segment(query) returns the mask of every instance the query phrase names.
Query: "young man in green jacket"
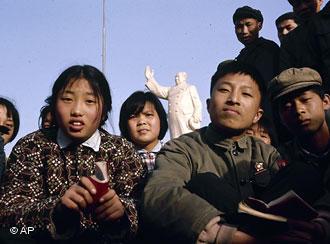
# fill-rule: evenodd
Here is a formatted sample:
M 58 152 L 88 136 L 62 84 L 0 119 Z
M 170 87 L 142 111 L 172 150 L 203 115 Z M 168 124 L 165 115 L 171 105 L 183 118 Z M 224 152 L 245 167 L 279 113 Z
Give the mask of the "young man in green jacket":
M 259 120 L 264 112 L 261 107 L 264 90 L 264 84 L 257 71 L 252 67 L 236 61 L 223 64 L 212 77 L 210 93 L 210 97 L 207 101 L 207 107 L 211 121 L 209 125 L 196 131 L 179 137 L 168 142 L 159 153 L 156 162 L 156 167 L 144 189 L 142 212 L 143 220 L 150 233 L 159 232 L 162 237 L 157 239 L 158 244 L 161 238 L 169 243 L 246 243 L 256 241 L 253 237 L 227 224 L 224 217 L 225 212 L 221 211 L 205 200 L 187 189 L 187 183 L 198 174 L 205 173 L 212 173 L 224 180 L 239 193 L 240 199 L 255 195 L 254 189 L 265 187 L 278 170 L 277 162 L 281 159 L 276 149 L 256 138 L 245 135 L 246 130 Z M 222 202 L 227 203 L 229 199 L 224 198 Z

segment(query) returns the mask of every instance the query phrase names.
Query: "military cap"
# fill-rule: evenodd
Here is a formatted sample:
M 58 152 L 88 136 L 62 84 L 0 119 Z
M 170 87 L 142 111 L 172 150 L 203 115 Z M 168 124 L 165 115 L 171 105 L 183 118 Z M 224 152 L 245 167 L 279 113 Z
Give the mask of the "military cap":
M 268 86 L 268 91 L 270 95 L 272 102 L 279 98 L 290 93 L 299 89 L 306 88 L 312 86 L 322 86 L 322 80 L 318 72 L 310 68 L 305 67 L 303 68 L 290 68 L 281 72 L 280 74 L 271 80 Z
M 251 8 L 252 7 L 247 6 L 243 6 L 243 7 L 238 8 L 233 15 L 233 19 L 234 25 L 237 20 L 240 20 L 244 18 L 251 18 L 255 19 L 260 22 L 263 22 L 263 17 L 260 10 Z

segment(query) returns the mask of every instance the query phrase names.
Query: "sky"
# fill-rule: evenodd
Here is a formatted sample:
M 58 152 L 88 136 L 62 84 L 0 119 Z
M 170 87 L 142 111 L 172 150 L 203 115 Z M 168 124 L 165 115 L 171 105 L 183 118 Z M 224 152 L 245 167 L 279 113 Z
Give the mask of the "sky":
M 209 118 L 206 108 L 206 100 L 209 96 L 210 79 L 220 61 L 236 58 L 243 45 L 237 41 L 231 16 L 237 8 L 246 5 L 259 9 L 265 18 L 260 35 L 279 43 L 274 22 L 276 18 L 284 12 L 291 11 L 291 7 L 286 0 L 267 1 L 263 0 L 246 1 L 238 0 L 106 0 L 105 8 L 106 44 L 106 57 L 105 74 L 109 83 L 113 99 L 113 110 L 110 117 L 110 122 L 106 129 L 111 133 L 120 135 L 118 124 L 120 107 L 129 95 L 138 90 L 146 90 L 144 72 L 146 65 L 150 65 L 154 71 L 156 80 L 163 86 L 175 86 L 174 76 L 177 72 L 184 71 L 188 73 L 188 83 L 196 86 L 203 106 L 202 126 L 209 124 Z M 45 99 L 50 94 L 53 83 L 68 66 L 90 64 L 102 70 L 102 0 L 1 0 L 0 11 L 0 29 L 1 33 L 0 50 L 0 95 L 13 101 L 20 114 L 21 124 L 17 138 L 5 147 L 7 156 L 19 138 L 38 129 L 38 118 Z M 167 100 L 162 100 L 163 105 L 167 111 Z M 170 139 L 167 134 L 165 140 Z

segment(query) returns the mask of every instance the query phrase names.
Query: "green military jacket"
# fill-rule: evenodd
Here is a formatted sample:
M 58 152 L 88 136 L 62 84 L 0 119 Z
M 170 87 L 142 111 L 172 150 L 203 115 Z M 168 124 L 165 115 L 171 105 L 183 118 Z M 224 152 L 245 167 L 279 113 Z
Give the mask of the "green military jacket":
M 211 124 L 209 126 L 188 134 L 183 135 L 166 143 L 158 155 L 156 161 L 156 167 L 145 187 L 144 192 L 142 212 L 145 222 L 154 228 L 159 229 L 168 236 L 172 234 L 178 234 L 189 240 L 194 241 L 209 221 L 213 218 L 223 214 L 205 200 L 190 192 L 184 187 L 191 178 L 198 173 L 211 172 L 221 177 L 225 177 L 231 184 L 236 186 L 243 198 L 254 195 L 251 182 L 262 185 L 267 185 L 270 179 L 278 170 L 278 166 L 276 162 L 280 159 L 280 155 L 275 148 L 254 137 L 244 136 L 237 141 L 229 139 L 224 139 L 215 129 Z

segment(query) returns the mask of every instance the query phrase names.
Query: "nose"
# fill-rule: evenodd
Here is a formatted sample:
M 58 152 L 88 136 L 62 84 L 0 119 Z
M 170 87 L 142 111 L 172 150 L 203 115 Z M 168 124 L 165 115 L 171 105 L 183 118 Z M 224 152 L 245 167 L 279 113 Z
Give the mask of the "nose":
M 227 104 L 233 105 L 235 104 L 239 104 L 239 95 L 237 91 L 233 90 L 234 91 L 231 91 L 227 99 Z
M 71 110 L 71 115 L 74 116 L 82 116 L 83 114 L 83 106 L 82 102 L 77 101 L 75 102 L 74 103 Z
M 289 33 L 289 32 L 285 27 L 282 32 L 282 34 L 283 36 Z
M 145 125 L 146 123 L 145 118 L 146 117 L 142 115 L 138 115 L 137 119 L 138 118 L 137 124 L 138 126 L 141 125 Z
M 244 34 L 248 34 L 248 27 L 244 25 L 242 29 L 242 33 Z
M 299 101 L 295 101 L 295 106 L 296 114 L 301 115 L 299 114 L 304 114 L 305 112 L 305 106 L 301 103 Z

